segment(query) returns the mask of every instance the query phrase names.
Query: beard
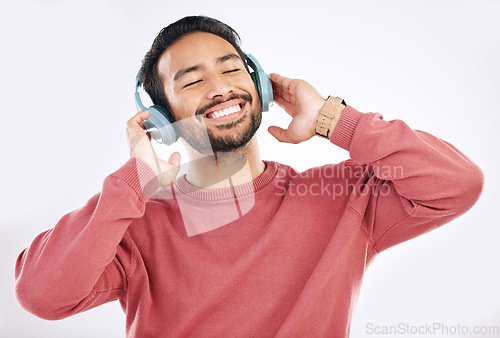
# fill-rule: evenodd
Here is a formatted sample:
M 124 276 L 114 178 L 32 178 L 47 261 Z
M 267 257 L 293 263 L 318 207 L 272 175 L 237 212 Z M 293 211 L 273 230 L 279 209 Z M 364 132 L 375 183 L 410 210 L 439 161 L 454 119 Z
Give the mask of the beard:
M 244 148 L 246 144 L 250 141 L 260 126 L 262 118 L 261 104 L 259 99 L 257 106 L 253 107 L 252 103 L 253 101 L 251 95 L 246 94 L 234 94 L 225 100 L 217 100 L 199 109 L 196 113 L 195 119 L 190 119 L 190 123 L 180 123 L 178 127 L 182 138 L 194 149 L 201 154 L 208 155 L 219 152 L 234 152 Z M 242 115 L 237 119 L 226 124 L 214 126 L 219 131 L 226 133 L 222 136 L 217 135 L 213 131 L 205 127 L 202 114 L 209 109 L 226 101 L 239 98 L 248 102 L 250 109 L 249 113 Z

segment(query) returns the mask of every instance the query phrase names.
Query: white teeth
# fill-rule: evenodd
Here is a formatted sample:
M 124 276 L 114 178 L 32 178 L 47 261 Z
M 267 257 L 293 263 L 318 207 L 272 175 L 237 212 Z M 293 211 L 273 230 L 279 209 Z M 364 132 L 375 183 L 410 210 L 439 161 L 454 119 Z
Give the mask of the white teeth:
M 237 112 L 241 110 L 241 108 L 239 104 L 236 105 L 222 110 L 221 110 L 208 114 L 208 117 L 211 118 L 218 118 L 232 114 Z

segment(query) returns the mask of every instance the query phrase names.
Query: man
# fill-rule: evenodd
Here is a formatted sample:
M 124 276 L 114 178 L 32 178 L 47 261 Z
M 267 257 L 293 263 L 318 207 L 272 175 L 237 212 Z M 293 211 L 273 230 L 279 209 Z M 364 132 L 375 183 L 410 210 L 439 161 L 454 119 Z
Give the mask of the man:
M 301 143 L 318 134 L 350 152 L 351 160 L 298 173 L 287 165 L 260 159 L 255 132 L 261 121 L 261 107 L 257 91 L 246 69 L 245 56 L 237 46 L 237 34 L 224 24 L 206 17 L 187 17 L 163 29 L 146 56 L 141 71 L 142 82 L 155 103 L 169 108 L 191 159 L 187 175 L 176 177 L 180 161 L 176 152 L 165 162 L 157 159 L 142 123 L 151 114 L 143 110 L 128 121 L 127 130 L 132 159 L 104 180 L 102 192 L 91 198 L 85 206 L 64 216 L 53 229 L 41 234 L 19 257 L 16 267 L 16 294 L 22 306 L 42 318 L 59 319 L 119 298 L 125 312 L 128 336 L 270 336 L 293 337 L 315 336 L 348 337 L 351 317 L 365 269 L 380 251 L 443 225 L 468 210 L 480 196 L 483 180 L 482 171 L 453 146 L 426 133 L 414 131 L 401 121 L 384 121 L 380 114 L 363 114 L 334 96 L 325 101 L 308 82 L 271 74 L 275 100 L 293 119 L 286 129 L 274 126 L 268 130 L 279 142 Z

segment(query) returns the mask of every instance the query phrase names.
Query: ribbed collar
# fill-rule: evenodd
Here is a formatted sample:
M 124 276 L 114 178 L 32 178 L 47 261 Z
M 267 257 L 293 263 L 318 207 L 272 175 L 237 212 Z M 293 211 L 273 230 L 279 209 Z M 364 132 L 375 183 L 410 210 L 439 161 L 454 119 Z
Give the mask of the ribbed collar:
M 179 177 L 174 184 L 175 188 L 179 190 L 183 193 L 193 198 L 203 200 L 213 200 L 213 201 L 229 199 L 234 199 L 234 196 L 241 197 L 252 194 L 261 189 L 271 182 L 275 176 L 277 171 L 277 163 L 270 161 L 263 161 L 266 163 L 266 167 L 263 173 L 257 178 L 251 182 L 241 185 L 220 189 L 200 189 L 190 184 L 186 179 L 186 175 Z

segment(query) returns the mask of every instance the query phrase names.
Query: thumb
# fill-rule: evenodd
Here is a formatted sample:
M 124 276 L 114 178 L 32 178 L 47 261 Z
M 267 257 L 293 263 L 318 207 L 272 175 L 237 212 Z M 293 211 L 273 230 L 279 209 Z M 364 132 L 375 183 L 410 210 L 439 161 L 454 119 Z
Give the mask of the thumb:
M 162 161 L 164 165 L 165 170 L 163 170 L 159 176 L 160 184 L 162 186 L 169 186 L 173 184 L 179 172 L 180 168 L 180 153 L 174 151 L 170 156 L 167 162 Z
M 180 154 L 179 152 L 175 152 L 171 154 L 168 160 L 168 163 L 175 167 L 179 167 L 180 165 L 180 161 L 181 159 Z
M 268 132 L 280 142 L 290 143 L 294 143 L 290 138 L 287 133 L 287 129 L 284 129 L 280 127 L 276 126 L 271 126 L 268 128 Z

